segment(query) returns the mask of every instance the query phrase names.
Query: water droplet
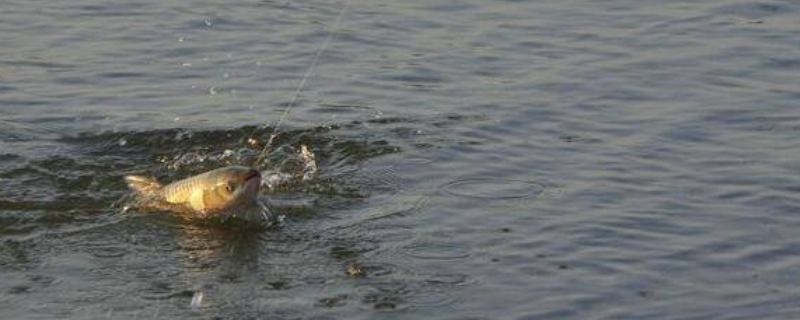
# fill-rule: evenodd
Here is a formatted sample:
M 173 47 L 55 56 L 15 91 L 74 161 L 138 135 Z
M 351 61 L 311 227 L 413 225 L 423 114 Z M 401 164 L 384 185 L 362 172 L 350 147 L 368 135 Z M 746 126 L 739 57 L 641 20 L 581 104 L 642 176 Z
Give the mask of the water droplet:
M 190 305 L 193 308 L 199 308 L 201 305 L 203 300 L 204 294 L 200 291 L 196 291 L 198 292 L 194 292 L 194 294 L 191 300 Z

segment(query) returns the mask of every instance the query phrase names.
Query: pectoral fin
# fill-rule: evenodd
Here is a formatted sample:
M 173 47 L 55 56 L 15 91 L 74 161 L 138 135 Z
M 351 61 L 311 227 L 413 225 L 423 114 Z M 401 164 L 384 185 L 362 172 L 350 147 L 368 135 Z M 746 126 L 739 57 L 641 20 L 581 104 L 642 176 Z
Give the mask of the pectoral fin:
M 269 205 L 269 204 L 257 200 L 252 204 L 244 207 L 235 213 L 235 216 L 240 219 L 246 220 L 252 222 L 261 223 L 267 225 L 271 225 L 282 222 L 282 217 L 275 215 Z
M 192 191 L 188 203 L 193 210 L 200 213 L 206 214 L 208 209 L 206 202 L 206 193 L 202 188 L 197 188 Z

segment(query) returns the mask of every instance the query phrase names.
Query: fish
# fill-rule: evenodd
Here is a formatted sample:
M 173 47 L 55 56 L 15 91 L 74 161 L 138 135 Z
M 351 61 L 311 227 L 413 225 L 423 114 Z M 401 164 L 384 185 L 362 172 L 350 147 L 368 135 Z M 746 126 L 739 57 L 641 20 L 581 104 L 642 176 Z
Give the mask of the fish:
M 274 216 L 268 206 L 258 200 L 258 196 L 261 183 L 261 172 L 257 169 L 244 166 L 226 166 L 164 185 L 155 179 L 143 176 L 129 175 L 124 177 L 129 188 L 133 190 L 137 207 L 141 208 L 175 212 L 193 217 L 206 218 L 218 216 L 227 219 L 233 217 L 247 221 L 271 223 L 275 221 Z

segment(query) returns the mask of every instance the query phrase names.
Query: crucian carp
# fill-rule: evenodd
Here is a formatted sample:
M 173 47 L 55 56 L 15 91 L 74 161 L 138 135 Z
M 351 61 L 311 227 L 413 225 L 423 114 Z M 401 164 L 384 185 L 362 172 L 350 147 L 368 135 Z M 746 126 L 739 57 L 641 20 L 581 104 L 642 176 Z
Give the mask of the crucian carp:
M 258 197 L 261 181 L 261 175 L 258 169 L 242 166 L 229 166 L 210 171 L 165 185 L 152 178 L 131 175 L 124 178 L 127 184 L 135 193 L 137 206 L 142 208 L 175 212 L 201 218 L 213 217 L 218 216 L 226 219 L 232 217 L 249 221 L 272 223 L 276 219 L 267 206 L 259 201 Z

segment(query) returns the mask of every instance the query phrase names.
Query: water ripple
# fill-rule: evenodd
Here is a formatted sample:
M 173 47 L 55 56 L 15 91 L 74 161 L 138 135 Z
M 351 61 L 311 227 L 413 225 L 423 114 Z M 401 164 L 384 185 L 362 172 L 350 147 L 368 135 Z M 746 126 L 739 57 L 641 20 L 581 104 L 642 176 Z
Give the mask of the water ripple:
M 452 196 L 479 199 L 498 200 L 524 198 L 533 197 L 540 194 L 545 190 L 545 186 L 537 182 L 533 181 L 506 179 L 484 178 L 472 178 L 457 180 L 443 185 L 440 189 L 445 193 Z
M 418 259 L 429 260 L 458 260 L 466 258 L 470 256 L 469 250 L 462 245 L 455 243 L 425 242 L 417 242 L 403 247 L 403 252 L 407 255 Z

